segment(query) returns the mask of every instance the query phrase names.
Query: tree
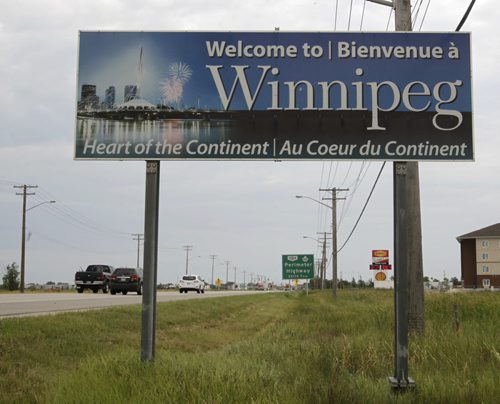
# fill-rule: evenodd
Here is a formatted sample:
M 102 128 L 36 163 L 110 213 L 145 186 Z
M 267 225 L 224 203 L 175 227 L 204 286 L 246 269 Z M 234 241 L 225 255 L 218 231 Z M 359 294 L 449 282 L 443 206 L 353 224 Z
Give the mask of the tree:
M 19 278 L 19 271 L 17 270 L 18 266 L 15 262 L 7 266 L 5 273 L 2 279 L 4 288 L 12 291 L 13 290 L 18 290 L 19 288 L 20 283 Z

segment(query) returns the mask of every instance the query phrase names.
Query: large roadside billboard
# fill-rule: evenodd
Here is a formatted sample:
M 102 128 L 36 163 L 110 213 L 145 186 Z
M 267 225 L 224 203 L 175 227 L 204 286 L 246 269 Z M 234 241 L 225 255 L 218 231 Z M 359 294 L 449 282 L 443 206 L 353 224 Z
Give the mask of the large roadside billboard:
M 350 160 L 474 160 L 472 124 L 470 35 L 466 33 L 418 33 L 404 32 L 382 33 L 274 32 L 100 32 L 80 32 L 75 152 L 75 159 L 156 160 L 178 159 L 257 160 L 345 159 Z

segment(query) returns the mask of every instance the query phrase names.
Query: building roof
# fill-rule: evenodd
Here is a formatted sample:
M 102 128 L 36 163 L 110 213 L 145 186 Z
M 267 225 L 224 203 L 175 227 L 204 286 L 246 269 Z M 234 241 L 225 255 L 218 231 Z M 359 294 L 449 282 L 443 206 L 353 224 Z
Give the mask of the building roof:
M 469 239 L 492 238 L 500 238 L 500 223 L 492 225 L 463 235 L 457 237 L 457 241 L 460 242 L 465 239 Z

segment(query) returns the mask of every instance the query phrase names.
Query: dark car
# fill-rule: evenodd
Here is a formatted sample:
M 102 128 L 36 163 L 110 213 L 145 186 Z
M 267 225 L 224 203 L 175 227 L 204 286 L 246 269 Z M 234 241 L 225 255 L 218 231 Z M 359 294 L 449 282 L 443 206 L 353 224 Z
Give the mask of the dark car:
M 137 292 L 138 296 L 142 294 L 142 287 L 143 281 L 142 276 L 142 272 L 140 269 L 130 268 L 117 268 L 112 274 L 109 281 L 109 289 L 111 294 L 114 295 L 120 292 L 125 296 L 129 291 L 133 292 Z

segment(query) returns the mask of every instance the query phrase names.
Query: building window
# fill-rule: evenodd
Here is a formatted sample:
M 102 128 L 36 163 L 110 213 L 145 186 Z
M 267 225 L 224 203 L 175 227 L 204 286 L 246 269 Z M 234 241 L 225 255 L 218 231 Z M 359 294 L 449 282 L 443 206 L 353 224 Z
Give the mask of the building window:
M 484 260 L 488 260 L 489 258 L 489 254 L 487 253 L 483 253 L 482 255 L 482 259 Z
M 484 249 L 485 248 L 489 247 L 489 242 L 488 240 L 485 240 L 481 241 L 481 245 Z
M 483 287 L 486 288 L 490 287 L 490 279 L 483 279 L 482 282 Z
M 482 272 L 484 273 L 488 273 L 489 271 L 489 267 L 487 266 L 483 266 L 482 268 Z

